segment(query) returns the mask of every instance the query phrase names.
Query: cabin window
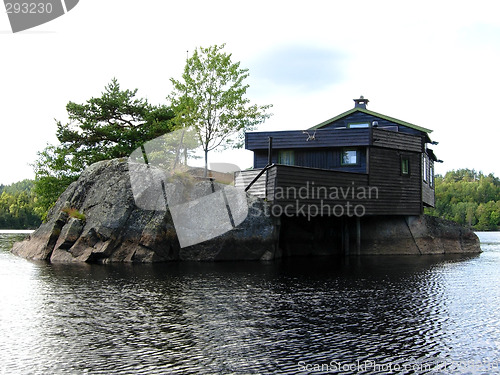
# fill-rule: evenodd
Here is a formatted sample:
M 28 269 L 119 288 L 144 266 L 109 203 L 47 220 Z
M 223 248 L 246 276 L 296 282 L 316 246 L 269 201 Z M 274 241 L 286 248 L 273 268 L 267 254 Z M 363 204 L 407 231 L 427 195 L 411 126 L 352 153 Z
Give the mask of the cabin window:
M 429 163 L 429 183 L 430 187 L 434 187 L 434 164 L 431 160 Z
M 358 164 L 358 153 L 357 149 L 345 149 L 342 151 L 341 158 L 341 164 L 344 165 L 354 165 Z
M 410 174 L 409 162 L 409 158 L 404 156 L 402 156 L 401 159 L 401 174 L 404 176 L 409 176 Z
M 348 128 L 369 128 L 370 126 L 369 122 L 360 122 L 356 123 L 348 123 Z
M 282 150 L 284 151 L 279 151 L 278 159 L 278 163 L 280 164 L 287 165 L 294 165 L 294 151 L 292 150 Z
M 423 180 L 424 182 L 428 182 L 428 160 L 427 155 L 424 154 L 423 157 Z

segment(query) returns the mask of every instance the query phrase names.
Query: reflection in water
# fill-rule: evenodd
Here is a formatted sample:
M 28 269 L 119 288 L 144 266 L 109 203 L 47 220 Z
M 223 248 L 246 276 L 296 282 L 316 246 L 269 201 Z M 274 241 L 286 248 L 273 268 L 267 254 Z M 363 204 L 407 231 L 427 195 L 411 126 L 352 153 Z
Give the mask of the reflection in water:
M 380 364 L 432 364 L 436 361 L 496 360 L 500 344 L 500 293 L 499 289 L 500 237 L 493 239 L 488 250 L 479 256 L 423 256 L 304 259 L 270 263 L 172 263 L 157 265 L 54 265 L 30 262 L 14 257 L 5 250 L 13 235 L 0 235 L 0 301 L 0 372 L 11 373 L 103 373 L 296 373 L 306 369 L 305 365 L 373 361 Z M 373 369 L 367 368 L 362 373 L 374 373 Z

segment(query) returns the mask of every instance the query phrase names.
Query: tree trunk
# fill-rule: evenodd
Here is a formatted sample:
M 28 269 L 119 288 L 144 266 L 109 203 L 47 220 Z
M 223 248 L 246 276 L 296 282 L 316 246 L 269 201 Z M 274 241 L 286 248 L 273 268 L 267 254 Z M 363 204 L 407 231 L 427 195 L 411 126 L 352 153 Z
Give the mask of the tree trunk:
M 204 150 L 205 156 L 205 164 L 204 177 L 206 178 L 208 174 L 208 150 Z
M 176 168 L 179 161 L 181 147 L 182 145 L 185 132 L 185 130 L 183 130 L 181 136 L 176 152 L 174 164 L 173 168 L 174 172 Z

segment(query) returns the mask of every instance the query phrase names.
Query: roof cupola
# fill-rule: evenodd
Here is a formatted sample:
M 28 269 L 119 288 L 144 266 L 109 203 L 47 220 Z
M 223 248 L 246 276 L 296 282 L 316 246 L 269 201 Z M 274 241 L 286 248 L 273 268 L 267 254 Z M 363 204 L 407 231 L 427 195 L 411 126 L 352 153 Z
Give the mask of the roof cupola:
M 369 100 L 364 98 L 363 96 L 359 96 L 361 97 L 358 99 L 353 99 L 355 103 L 355 108 L 361 108 L 366 109 L 366 105 L 368 104 Z

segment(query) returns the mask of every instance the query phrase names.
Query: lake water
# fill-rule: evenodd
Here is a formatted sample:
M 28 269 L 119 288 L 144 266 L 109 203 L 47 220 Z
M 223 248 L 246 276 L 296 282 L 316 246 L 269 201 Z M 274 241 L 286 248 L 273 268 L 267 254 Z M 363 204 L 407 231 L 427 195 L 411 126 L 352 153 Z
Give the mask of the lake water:
M 269 263 L 173 263 L 157 265 L 57 265 L 28 261 L 14 256 L 8 251 L 12 243 L 24 235 L 0 232 L 0 374 L 208 374 L 329 373 L 358 374 L 389 373 L 412 374 L 500 374 L 500 232 L 479 233 L 484 253 L 473 256 L 387 256 L 381 257 L 300 259 Z

